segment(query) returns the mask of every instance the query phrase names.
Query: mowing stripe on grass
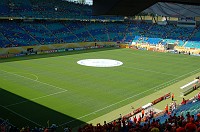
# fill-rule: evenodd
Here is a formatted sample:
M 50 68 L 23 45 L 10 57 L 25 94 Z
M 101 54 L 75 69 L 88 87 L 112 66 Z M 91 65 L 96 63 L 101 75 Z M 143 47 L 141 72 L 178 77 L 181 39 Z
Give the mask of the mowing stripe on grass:
M 0 106 L 1 107 L 15 114 L 16 115 L 21 117 L 24 118 L 24 119 L 29 121 L 38 126 L 42 127 L 43 126 L 35 122 L 30 119 L 27 118 L 20 114 L 19 114 L 12 110 L 8 108 L 1 105 Z
M 147 53 L 149 54 L 145 53 L 146 54 L 142 53 L 144 54 L 140 54 L 133 52 L 129 53 L 132 54 L 140 56 L 147 56 L 145 55 L 150 56 L 151 56 L 155 58 L 167 58 L 164 56 L 159 56 L 149 53 L 151 54 Z M 181 60 L 184 60 L 189 59 L 188 55 L 186 58 L 186 56 Z M 153 53 L 157 53 L 159 52 L 155 52 Z M 168 55 L 170 55 L 169 53 Z M 173 55 L 172 53 L 171 55 Z M 123 52 L 123 51 L 122 50 L 122 52 Z
M 23 101 L 16 103 L 4 106 L 4 107 L 8 107 L 20 104 L 27 102 L 33 101 L 39 99 L 51 96 L 55 95 L 66 92 L 67 90 L 59 92 L 56 93 L 50 94 L 43 96 L 31 99 L 24 101 Z
M 2 71 L 6 73 L 10 74 L 23 78 L 36 82 L 42 84 L 53 87 L 57 89 L 60 89 L 64 91 L 68 91 L 67 90 L 53 85 L 46 83 L 36 80 L 30 78 L 20 75 L 10 72 L 4 70 L 0 70 L 1 71 Z
M 143 57 L 148 56 L 152 56 L 154 58 L 161 58 L 165 59 L 168 57 L 164 56 L 158 56 L 150 53 L 150 54 L 145 53 L 141 54 L 135 53 L 136 52 L 131 52 L 128 54 L 133 54 L 139 56 L 145 56 Z M 195 56 L 185 56 L 182 58 L 180 59 L 183 60 L 184 60 L 184 61 L 192 57 L 197 57 Z M 171 56 L 175 54 L 166 54 L 169 56 L 170 55 Z M 173 64 L 178 64 L 179 62 L 178 61 L 175 63 Z M 179 60 L 180 58 L 175 58 Z M 157 53 L 159 52 L 155 52 L 153 53 Z M 122 52 L 124 51 L 119 51 Z M 177 55 L 178 55 L 178 54 L 177 53 Z M 190 62 L 189 61 L 189 63 L 190 63 Z
M 87 117 L 93 114 L 103 110 L 111 107 L 125 101 L 137 96 L 138 96 L 154 89 L 156 89 L 160 87 L 165 86 L 168 84 L 168 85 L 172 83 L 173 81 L 177 81 L 175 80 L 178 79 L 190 74 L 191 74 L 200 70 L 200 68 L 199 68 L 195 70 L 182 75 L 177 77 L 177 78 L 175 78 L 169 81 L 164 83 L 151 88 L 147 90 L 142 92 L 129 97 L 123 100 L 117 102 L 113 104 L 109 105 L 105 107 L 90 113 L 77 118 L 77 119 L 81 119 L 85 117 Z M 59 126 L 63 126 L 72 122 L 76 121 L 75 119 L 70 121 L 69 121 L 65 123 L 60 124 Z
M 148 70 L 140 68 L 130 67 L 124 66 L 122 66 L 126 68 L 139 70 L 144 71 L 155 73 L 160 74 L 166 75 L 173 76 L 177 77 L 179 75 L 170 74 L 162 72 L 152 71 L 154 70 Z

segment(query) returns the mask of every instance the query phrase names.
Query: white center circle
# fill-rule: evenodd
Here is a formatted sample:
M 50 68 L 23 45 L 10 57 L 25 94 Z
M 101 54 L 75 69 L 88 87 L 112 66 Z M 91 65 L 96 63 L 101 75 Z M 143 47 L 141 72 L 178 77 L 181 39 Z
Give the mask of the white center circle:
M 108 59 L 86 59 L 82 60 L 79 60 L 77 63 L 81 65 L 95 67 L 113 67 L 122 65 L 123 63 L 120 61 Z

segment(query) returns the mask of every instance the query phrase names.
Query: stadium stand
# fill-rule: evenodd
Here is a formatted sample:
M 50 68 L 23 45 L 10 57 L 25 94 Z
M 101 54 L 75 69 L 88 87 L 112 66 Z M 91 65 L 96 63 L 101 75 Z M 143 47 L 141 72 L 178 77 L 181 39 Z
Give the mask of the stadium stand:
M 119 20 L 123 20 L 123 17 L 106 17 L 92 16 L 92 7 L 88 5 L 85 5 L 77 3 L 76 4 L 71 2 L 65 1 L 61 1 L 51 0 L 51 2 L 50 2 L 47 0 L 39 1 L 41 0 L 22 0 L 18 1 L 16 0 L 12 0 L 8 1 L 4 0 L 0 3 L 1 8 L 0 12 L 2 17 L 3 16 L 21 17 L 26 18 L 58 18 L 85 19 L 102 19 Z
M 0 20 L 0 48 L 27 46 L 55 44 L 65 43 L 88 42 L 110 42 L 108 41 L 117 42 L 127 42 L 146 43 L 155 45 L 160 43 L 164 45 L 168 43 L 176 43 L 180 46 L 183 46 L 187 48 L 200 48 L 200 27 L 194 28 L 178 27 L 172 24 L 170 25 L 160 25 L 148 23 L 134 22 L 121 22 L 124 17 L 114 17 L 92 16 L 92 11 L 91 6 L 61 1 L 51 0 L 51 3 L 47 0 L 39 1 L 41 0 L 0 0 L 0 17 L 32 18 L 42 19 L 44 20 L 33 20 L 29 21 L 15 20 L 14 21 L 8 20 Z M 187 124 L 192 123 L 200 132 L 200 112 L 199 108 L 200 100 L 195 98 L 185 104 L 181 105 L 171 113 L 171 116 L 164 114 L 145 122 L 139 122 L 129 119 L 122 119 L 116 120 L 110 123 L 98 124 L 94 126 L 91 124 L 78 129 L 80 132 L 97 131 L 121 131 L 125 132 L 142 131 L 146 132 L 155 129 L 159 129 L 159 131 L 167 131 L 176 130 L 181 127 L 185 130 L 187 130 Z M 7 130 L 24 132 L 27 131 L 46 131 L 50 129 L 49 131 L 54 131 L 55 127 L 54 125 L 49 128 L 35 128 L 31 129 L 27 127 L 21 128 L 21 130 L 8 122 L 8 120 L 0 119 L 1 131 Z M 45 19 L 52 19 L 53 17 L 59 20 L 55 20 L 48 21 Z M 96 21 L 99 20 L 109 20 L 108 22 L 102 21 Z M 60 20 L 61 18 L 65 18 L 67 20 Z M 68 128 L 64 129 L 67 131 Z M 94 21 L 87 21 L 92 20 Z
M 123 20 L 123 17 L 112 17 L 92 16 L 92 10 L 91 6 L 87 5 L 77 4 L 65 1 L 57 1 L 53 0 L 49 3 L 47 0 L 39 1 L 27 0 L 29 1 L 21 0 L 22 1 L 10 0 L 11 1 L 2 0 L 0 4 L 2 8 L 0 9 L 1 17 L 11 17 L 23 18 L 52 19 L 54 18 L 59 19 L 59 18 L 72 19 L 73 21 L 56 21 L 50 22 L 37 20 L 39 21 L 35 22 L 34 20 L 27 22 L 21 21 L 15 22 L 17 21 L 1 21 L 1 35 L 0 33 L 1 41 L 1 47 L 11 47 L 20 46 L 35 45 L 44 44 L 65 43 L 69 43 L 87 41 L 91 42 L 94 41 L 115 41 L 129 42 L 133 41 L 138 42 L 143 42 L 151 44 L 157 44 L 163 42 L 162 44 L 173 43 L 178 40 L 179 42 L 179 46 L 182 46 L 199 48 L 198 42 L 199 34 L 199 28 L 193 29 L 195 28 L 178 27 L 174 25 L 169 25 L 165 26 L 161 25 L 146 23 L 142 23 L 120 22 L 120 20 Z M 105 20 L 114 20 L 118 22 L 95 22 L 95 20 Z M 93 22 L 81 21 L 76 20 L 94 20 Z M 197 40 L 197 44 L 193 42 Z M 141 39 L 141 36 L 146 38 Z M 192 42 L 189 41 L 191 37 Z M 186 44 L 185 41 L 188 41 Z
M 167 43 L 173 43 L 178 42 L 178 46 L 183 46 L 191 48 L 199 48 L 199 27 L 195 28 L 185 27 L 178 27 L 175 25 L 162 25 L 147 23 L 122 22 L 124 17 L 119 17 L 105 16 L 107 17 L 99 16 L 92 16 L 92 6 L 86 5 L 64 1 L 57 1 L 53 0 L 49 3 L 47 0 L 39 1 L 29 0 L 27 1 L 23 0 L 19 1 L 15 0 L 9 0 L 11 1 L 2 0 L 0 4 L 1 8 L 2 7 L 0 11 L 1 17 L 13 17 L 27 19 L 38 19 L 36 23 L 35 20 L 23 21 L 1 21 L 1 34 L 0 32 L 1 47 L 11 47 L 22 46 L 46 44 L 63 43 L 83 42 L 104 41 L 115 42 L 119 41 L 124 42 L 131 42 L 133 41 L 138 43 L 142 42 L 152 44 L 156 44 L 161 43 L 164 45 Z M 43 21 L 39 20 L 40 19 L 48 19 L 46 20 L 54 19 L 54 21 L 49 22 L 44 20 Z M 65 21 L 56 21 L 55 22 L 55 18 L 59 20 L 64 17 Z M 71 21 L 66 21 L 66 20 L 73 20 Z M 103 22 L 98 22 L 101 20 Z M 107 20 L 107 22 L 103 20 Z M 112 20 L 113 22 L 109 22 Z
M 199 41 L 188 41 L 187 43 L 186 41 L 185 47 L 192 48 L 200 48 L 200 44 Z
M 13 125 L 7 120 L 5 120 L 1 118 L 0 119 L 0 131 L 3 132 L 13 132 L 17 131 L 15 132 L 19 131 L 19 129 Z
M 134 23 L 128 24 L 130 23 L 114 22 L 116 23 L 110 22 L 97 22 L 63 21 L 57 21 L 53 22 L 43 21 L 32 22 L 0 21 L 1 31 L 1 47 L 10 47 L 23 46 L 43 44 L 71 43 L 76 42 L 90 42 L 99 41 L 104 42 L 110 41 L 115 42 L 119 41 L 124 42 L 129 42 L 133 41 L 139 43 L 143 43 L 156 44 L 161 43 L 164 45 L 167 43 L 176 43 L 180 46 L 183 46 L 191 48 L 199 48 L 199 41 L 188 41 L 190 35 L 186 34 L 181 34 L 179 33 L 189 32 L 191 35 L 194 29 L 190 28 L 191 29 L 185 28 L 176 27 L 169 25 L 164 27 L 160 26 L 156 27 L 155 25 L 139 23 L 135 24 Z M 170 33 L 168 31 L 173 29 L 175 30 Z M 197 32 L 195 35 L 199 33 Z
M 37 44 L 37 42 L 34 38 L 27 34 L 28 33 L 15 22 L 1 22 L 1 32 L 5 39 L 10 41 L 9 43 L 13 45 L 10 47 L 24 46 Z M 9 42 L 5 43 L 8 44 L 8 43 Z M 7 47 L 7 45 L 4 46 Z
M 194 32 L 194 34 L 191 39 L 193 41 L 200 41 L 200 27 L 197 27 Z

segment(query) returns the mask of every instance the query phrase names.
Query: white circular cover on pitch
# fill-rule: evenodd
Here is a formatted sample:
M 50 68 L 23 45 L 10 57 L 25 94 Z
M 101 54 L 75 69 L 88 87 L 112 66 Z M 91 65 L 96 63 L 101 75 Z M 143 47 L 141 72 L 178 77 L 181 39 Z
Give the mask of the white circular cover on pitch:
M 122 65 L 123 63 L 120 61 L 108 59 L 86 59 L 82 60 L 79 60 L 77 63 L 81 65 L 95 67 L 113 67 Z

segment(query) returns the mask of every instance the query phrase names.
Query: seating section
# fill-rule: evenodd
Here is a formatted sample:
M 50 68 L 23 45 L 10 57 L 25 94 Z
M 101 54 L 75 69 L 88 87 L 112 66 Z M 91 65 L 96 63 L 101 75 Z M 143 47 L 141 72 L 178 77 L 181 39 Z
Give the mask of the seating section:
M 186 116 L 188 112 L 192 115 L 197 115 L 200 110 L 200 106 L 199 108 L 200 104 L 200 101 L 196 101 L 194 102 L 190 102 L 185 105 L 180 106 L 179 109 L 177 109 L 174 113 L 178 114 L 176 115 L 180 115 L 183 114 L 181 115 Z
M 0 3 L 0 16 L 2 16 L 2 15 L 7 13 L 9 9 L 8 6 L 8 1 L 6 0 L 1 0 Z
M 79 4 L 77 3 L 76 5 L 75 3 L 62 0 L 59 1 L 55 0 L 50 0 L 52 1 L 46 0 L 19 0 L 1 0 L 0 5 L 0 15 L 6 17 L 11 16 L 15 17 L 32 18 L 56 18 L 85 19 L 102 19 L 119 20 L 123 20 L 123 17 L 114 17 L 92 16 L 92 6 Z
M 28 21 L 24 22 L 20 21 L 1 21 L 0 24 L 1 29 L 0 30 L 0 47 L 7 47 L 26 46 L 30 45 L 51 44 L 65 43 L 84 42 L 104 41 L 108 42 L 109 41 L 115 42 L 119 41 L 126 42 L 131 42 L 133 41 L 139 43 L 143 43 L 156 44 L 160 43 L 164 45 L 168 43 L 177 44 L 180 46 L 183 46 L 191 48 L 200 48 L 199 41 L 190 41 L 189 38 L 194 39 L 198 36 L 199 32 L 199 28 L 195 29 L 191 28 L 185 28 L 177 27 L 172 25 L 164 26 L 141 23 L 136 23 L 114 22 L 98 22 L 78 21 L 74 20 L 70 21 L 47 21 L 41 20 L 39 21 Z M 188 32 L 189 32 L 188 37 L 185 33 L 183 36 L 183 32 Z M 170 33 L 169 29 L 173 30 Z M 181 32 L 181 34 L 177 32 Z
M 44 22 L 46 21 L 34 22 L 24 22 L 6 21 L 2 21 L 4 22 L 0 22 L 0 28 L 1 26 L 0 33 L 0 46 L 3 47 L 15 47 L 20 46 L 37 45 L 65 43 L 82 42 L 87 42 L 102 41 L 100 42 L 107 41 L 121 41 L 124 37 L 126 26 L 126 24 L 122 23 L 112 23 L 92 22 L 70 21 L 50 21 Z
M 9 122 L 9 120 L 7 120 L 0 118 L 0 128 L 1 132 L 19 132 L 20 130 Z
M 187 43 L 186 41 L 185 47 L 192 48 L 198 48 L 199 50 L 200 46 L 200 41 L 188 41 Z
M 2 47 L 10 47 L 23 46 L 34 45 L 39 43 L 32 37 L 15 22 L 1 22 L 0 26 L 0 30 L 1 34 L 0 33 L 1 39 L 2 44 L 1 42 Z
M 175 43 L 179 45 L 179 46 L 183 46 L 188 39 L 189 41 L 189 39 L 194 31 L 194 29 L 192 28 L 188 28 L 178 27 L 174 25 L 168 25 L 166 26 L 154 24 L 153 25 L 149 25 L 146 29 L 144 27 L 142 32 L 140 29 L 139 34 L 140 35 L 136 34 L 133 40 L 135 42 L 140 42 L 144 43 L 155 44 L 162 43 L 164 45 L 168 43 Z M 140 28 L 141 29 L 142 29 L 141 25 Z
M 155 44 L 153 45 L 160 43 L 164 45 L 168 43 L 176 43 L 180 46 L 183 46 L 191 48 L 199 48 L 200 34 L 200 27 L 194 28 L 178 27 L 175 25 L 159 25 L 150 23 L 138 22 L 122 22 L 124 17 L 104 16 L 92 16 L 92 7 L 88 5 L 79 4 L 62 0 L 63 1 L 52 0 L 49 3 L 49 0 L 9 0 L 0 0 L 0 17 L 16 17 L 22 19 L 36 19 L 39 21 L 35 21 L 23 22 L 22 20 L 6 21 L 1 20 L 0 25 L 0 47 L 11 47 L 20 46 L 35 45 L 46 44 L 63 43 L 103 41 L 111 41 L 118 42 L 116 41 L 127 42 L 133 42 Z M 66 21 L 57 21 L 61 19 Z M 88 21 L 91 20 L 92 22 Z
M 191 38 L 191 41 L 200 41 L 200 26 L 199 26 L 195 29 L 194 34 Z
M 200 111 L 200 106 L 199 108 L 200 104 L 200 100 L 195 101 L 197 100 L 194 101 L 196 102 L 192 102 L 192 101 L 187 103 L 186 105 L 182 105 L 179 107 L 177 107 L 179 108 L 175 110 L 170 114 L 172 115 L 176 114 L 177 116 L 181 116 L 181 115 L 185 117 L 186 117 L 186 116 L 189 112 L 191 115 L 195 115 L 195 118 Z M 165 114 L 163 115 L 158 117 L 155 119 L 159 119 L 161 123 L 165 123 L 165 122 L 167 118 L 168 120 L 169 116 Z

